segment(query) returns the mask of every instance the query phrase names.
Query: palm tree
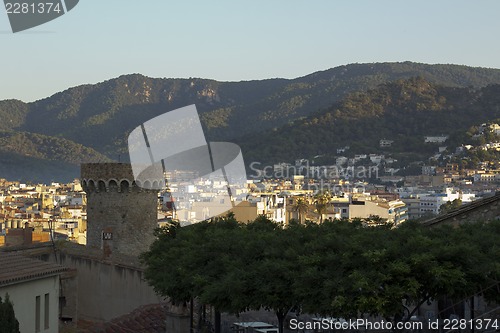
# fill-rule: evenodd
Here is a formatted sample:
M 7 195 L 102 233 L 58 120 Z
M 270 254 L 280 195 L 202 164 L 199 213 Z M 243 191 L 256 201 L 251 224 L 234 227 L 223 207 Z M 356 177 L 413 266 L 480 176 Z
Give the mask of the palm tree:
M 301 197 L 299 198 L 298 198 L 292 206 L 292 209 L 296 212 L 298 213 L 300 223 L 303 223 L 303 218 L 309 209 L 309 206 L 308 201 Z
M 315 199 L 314 204 L 317 212 L 320 216 L 320 223 L 324 222 L 323 221 L 323 216 L 327 211 L 328 206 L 330 201 L 332 197 L 330 193 L 327 191 L 323 191 L 325 192 L 320 192 L 315 195 Z

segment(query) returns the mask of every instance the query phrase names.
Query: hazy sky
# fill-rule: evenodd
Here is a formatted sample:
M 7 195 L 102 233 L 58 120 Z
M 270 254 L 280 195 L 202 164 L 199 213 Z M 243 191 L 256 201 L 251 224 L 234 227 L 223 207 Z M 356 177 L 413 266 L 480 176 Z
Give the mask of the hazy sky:
M 0 9 L 0 99 L 16 98 L 26 101 L 40 99 L 79 84 L 100 82 L 123 74 L 138 73 L 154 77 L 199 77 L 230 81 L 234 81 L 280 77 L 291 78 L 341 65 L 358 62 L 412 61 L 430 63 L 449 63 L 500 68 L 500 0 L 468 1 L 454 0 L 388 1 L 376 0 L 356 1 L 312 0 L 304 1 L 282 0 L 216 0 L 212 1 L 134 0 L 80 0 L 78 6 L 65 15 L 53 21 L 25 32 L 15 34 L 11 32 L 5 10 Z

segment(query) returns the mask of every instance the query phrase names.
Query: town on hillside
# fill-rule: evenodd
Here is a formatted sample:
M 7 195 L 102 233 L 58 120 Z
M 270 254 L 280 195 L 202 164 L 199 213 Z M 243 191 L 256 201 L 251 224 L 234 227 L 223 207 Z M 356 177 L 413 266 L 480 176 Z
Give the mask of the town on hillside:
M 500 161 L 482 161 L 473 167 L 463 162 L 465 154 L 477 151 L 500 151 L 500 126 L 496 124 L 482 124 L 474 135 L 478 142 L 478 146 L 464 145 L 457 147 L 445 147 L 448 136 L 444 135 L 426 136 L 421 144 L 437 144 L 439 150 L 426 161 L 405 167 L 420 170 L 420 174 L 403 175 L 403 169 L 393 167 L 396 160 L 387 155 L 368 153 L 347 157 L 348 145 L 337 149 L 338 156 L 334 165 L 318 165 L 308 159 L 297 159 L 294 164 L 285 162 L 263 167 L 260 163 L 249 164 L 247 188 L 235 189 L 229 199 L 237 203 L 230 209 L 241 222 L 251 221 L 262 215 L 285 226 L 292 220 L 317 222 L 339 219 L 359 219 L 369 223 L 391 223 L 396 225 L 407 220 L 425 220 L 485 197 L 493 196 L 500 189 Z M 25 241 L 22 230 L 27 227 L 33 230 L 29 235 L 34 243 L 52 239 L 63 239 L 82 244 L 86 244 L 87 216 L 87 199 L 80 180 L 76 178 L 72 183 L 30 184 L 0 179 L 0 246 L 17 245 Z M 158 192 L 158 227 L 173 221 L 186 225 L 205 220 L 210 217 L 228 213 L 217 207 L 227 194 L 227 181 L 223 178 L 209 178 L 183 170 L 172 170 L 164 174 L 169 187 Z M 380 146 L 390 146 L 393 141 L 380 139 Z M 492 141 L 485 141 L 486 132 L 488 136 Z

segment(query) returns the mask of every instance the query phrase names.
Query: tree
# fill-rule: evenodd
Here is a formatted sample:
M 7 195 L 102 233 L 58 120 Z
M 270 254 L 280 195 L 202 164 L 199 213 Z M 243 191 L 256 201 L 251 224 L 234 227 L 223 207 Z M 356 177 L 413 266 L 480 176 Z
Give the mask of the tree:
M 311 229 L 314 235 L 304 245 L 303 255 L 299 256 L 297 266 L 301 268 L 299 275 L 293 288 L 299 296 L 304 312 L 327 316 L 355 318 L 361 313 L 379 315 L 391 320 L 408 320 L 421 304 L 432 299 L 447 297 L 456 300 L 466 299 L 476 294 L 484 295 L 488 299 L 496 301 L 500 296 L 495 288 L 499 286 L 500 267 L 499 250 L 493 243 L 500 233 L 500 222 L 494 221 L 487 224 L 471 224 L 460 228 L 444 227 L 429 229 L 417 223 L 405 222 L 399 228 L 391 229 L 387 226 L 365 227 L 342 221 L 327 222 Z M 410 311 L 404 307 L 411 304 Z M 478 241 L 484 237 L 484 244 Z
M 19 333 L 19 323 L 15 316 L 13 305 L 9 298 L 9 294 L 5 294 L 5 301 L 2 301 L 2 299 L 0 296 L 0 333 Z
M 235 314 L 246 310 L 248 305 L 244 297 L 238 297 L 242 282 L 237 278 L 239 272 L 245 270 L 245 264 L 240 260 L 241 247 L 247 246 L 242 240 L 241 233 L 238 232 L 241 227 L 234 218 L 234 214 L 229 214 L 225 217 L 216 218 L 212 221 L 204 221 L 191 226 L 182 228 L 178 225 L 157 230 L 157 239 L 151 246 L 149 250 L 141 255 L 142 262 L 146 264 L 145 277 L 158 294 L 168 297 L 174 304 L 183 305 L 198 297 L 202 303 L 212 305 L 218 313 L 225 311 Z
M 209 222 L 202 222 L 188 227 L 164 229 L 148 251 L 142 257 L 146 266 L 146 278 L 159 293 L 176 301 L 185 302 L 197 297 L 202 303 L 214 306 L 216 310 L 237 314 L 251 309 L 258 310 L 263 308 L 275 311 L 282 333 L 284 320 L 291 308 L 300 308 L 303 312 L 335 317 L 356 318 L 361 313 L 382 316 L 392 321 L 408 320 L 423 302 L 444 297 L 456 300 L 468 299 L 473 295 L 483 295 L 487 300 L 500 301 L 500 248 L 497 243 L 500 232 L 500 220 L 487 223 L 471 223 L 455 228 L 448 226 L 429 228 L 418 223 L 406 222 L 395 228 L 383 224 L 368 228 L 362 221 L 333 220 L 320 223 L 291 224 L 285 229 L 262 216 L 247 224 L 238 223 L 232 215 Z
M 453 201 L 449 201 L 445 203 L 440 206 L 439 211 L 440 214 L 444 214 L 452 210 L 459 208 L 462 204 L 462 200 L 460 199 L 454 199 Z
M 174 227 L 175 232 L 169 229 L 160 230 L 158 237 L 149 250 L 140 257 L 147 266 L 145 277 L 158 293 L 169 297 L 175 302 L 187 302 L 193 298 L 198 298 L 202 303 L 212 305 L 216 310 L 237 314 L 250 309 L 258 310 L 264 308 L 275 311 L 282 331 L 285 315 L 295 303 L 287 287 L 293 282 L 294 258 L 290 251 L 298 247 L 289 245 L 281 226 L 261 216 L 249 224 L 238 224 L 231 215 L 209 222 L 201 222 L 185 228 Z
M 245 286 L 247 291 L 246 295 L 251 295 L 249 307 L 256 310 L 263 308 L 273 311 L 277 317 L 279 332 L 284 333 L 284 322 L 289 310 L 299 305 L 297 294 L 289 289 L 296 279 L 298 270 L 296 260 L 300 250 L 300 242 L 296 235 L 289 231 L 296 230 L 292 225 L 289 229 L 283 229 L 278 224 L 266 219 L 262 221 L 262 226 L 255 225 L 255 222 L 247 226 L 247 232 L 251 231 L 248 238 L 253 240 L 252 250 L 248 253 L 261 253 L 261 260 L 254 260 L 248 261 L 248 267 Z M 300 224 L 296 228 L 301 229 Z
M 323 221 L 323 216 L 327 211 L 329 203 L 332 197 L 330 193 L 327 191 L 323 191 L 325 192 L 320 192 L 315 195 L 314 205 L 315 205 L 316 210 L 320 217 L 320 223 L 324 222 Z
M 190 228 L 181 228 L 177 223 L 170 226 L 156 230 L 157 240 L 151 245 L 150 250 L 141 256 L 141 260 L 147 263 L 148 267 L 145 273 L 146 277 L 157 293 L 169 297 L 173 304 L 178 305 L 188 303 L 194 295 L 193 291 L 194 285 L 191 271 L 196 263 L 191 260 L 196 253 L 196 241 L 192 239 L 195 235 Z M 181 233 L 183 237 L 178 237 Z
M 292 206 L 292 209 L 296 212 L 298 213 L 300 223 L 303 223 L 305 215 L 308 211 L 309 209 L 309 205 L 306 199 L 299 197 Z

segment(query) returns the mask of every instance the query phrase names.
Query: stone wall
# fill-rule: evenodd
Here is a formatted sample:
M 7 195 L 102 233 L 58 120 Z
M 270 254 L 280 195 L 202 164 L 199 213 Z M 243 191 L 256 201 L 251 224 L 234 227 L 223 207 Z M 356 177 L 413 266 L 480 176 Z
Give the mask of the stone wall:
M 86 163 L 81 165 L 81 172 L 82 178 L 87 179 L 92 179 L 96 180 L 101 179 L 122 179 L 133 180 L 134 178 L 131 165 L 126 163 Z

